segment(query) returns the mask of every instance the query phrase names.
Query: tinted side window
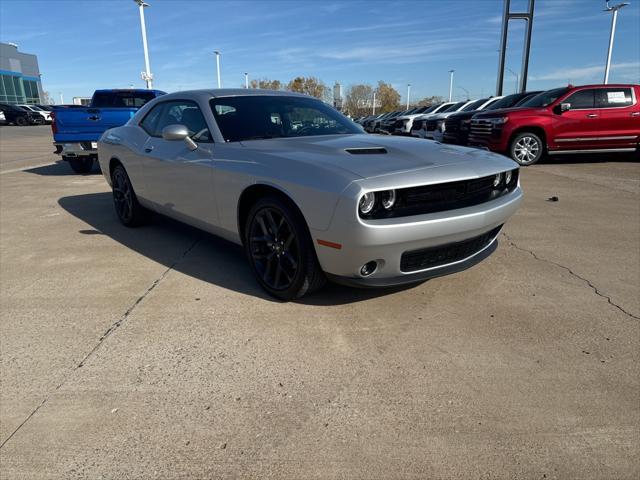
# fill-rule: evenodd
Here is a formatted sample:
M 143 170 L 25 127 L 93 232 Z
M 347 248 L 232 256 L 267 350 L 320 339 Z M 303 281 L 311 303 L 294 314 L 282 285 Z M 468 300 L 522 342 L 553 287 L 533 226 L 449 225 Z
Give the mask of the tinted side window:
M 212 142 L 212 138 L 204 117 L 200 109 L 195 102 L 185 100 L 183 101 L 178 100 L 176 101 L 164 102 L 158 106 L 163 107 L 154 128 L 154 136 L 161 136 L 162 131 L 166 126 L 173 125 L 182 125 L 186 126 L 192 139 L 197 142 Z
M 139 108 L 149 101 L 155 98 L 154 92 L 99 92 L 94 95 L 91 106 L 95 108 Z
M 598 108 L 607 108 L 631 106 L 633 103 L 633 98 L 631 88 L 618 88 L 612 87 L 610 88 L 601 88 L 596 90 L 596 103 Z
M 574 93 L 562 101 L 562 103 L 571 103 L 571 110 L 578 109 L 590 109 L 595 108 L 595 104 L 594 89 L 587 89 L 585 90 L 581 90 Z
M 163 108 L 163 104 L 159 104 L 152 108 L 146 115 L 140 123 L 139 126 L 147 132 L 151 136 L 160 136 L 156 132 L 156 127 L 157 121 Z

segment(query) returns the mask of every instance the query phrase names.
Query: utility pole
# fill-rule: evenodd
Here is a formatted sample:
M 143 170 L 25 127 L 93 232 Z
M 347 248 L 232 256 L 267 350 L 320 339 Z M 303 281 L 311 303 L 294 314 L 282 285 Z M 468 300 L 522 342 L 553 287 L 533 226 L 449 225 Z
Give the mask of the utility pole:
M 60 99 L 60 103 L 61 105 L 64 104 L 64 98 L 62 93 L 60 91 L 59 93 Z
M 407 84 L 407 95 L 406 110 L 409 110 L 410 100 L 410 96 L 411 84 Z
M 146 83 L 146 89 L 152 89 L 152 84 L 153 76 L 150 70 L 150 66 L 148 48 L 146 30 L 145 20 L 144 13 L 144 8 L 151 6 L 142 0 L 133 0 L 139 7 L 139 11 L 142 35 L 144 55 L 145 59 L 145 71 L 141 73 L 141 77 Z
M 450 79 L 449 98 L 449 102 L 453 101 L 452 100 L 453 90 L 453 78 L 455 70 L 454 71 L 453 69 L 449 71 L 450 75 Z
M 375 115 L 376 96 L 376 91 L 374 89 L 373 94 L 372 112 L 372 115 Z
M 610 68 L 612 52 L 613 48 L 616 25 L 617 21 L 618 10 L 630 4 L 626 2 L 617 5 L 611 6 L 609 4 L 609 0 L 607 0 L 606 5 L 605 12 L 612 12 L 612 20 L 610 32 L 610 37 L 605 70 L 604 79 L 604 84 L 608 83 Z
M 248 73 L 245 72 L 244 74 L 245 78 L 245 89 L 248 89 L 249 88 Z
M 217 76 L 217 84 L 218 88 L 221 88 L 222 83 L 221 85 L 220 65 L 220 51 L 217 50 L 213 52 L 216 56 Z
M 502 95 L 503 91 L 504 74 L 508 35 L 508 29 L 509 21 L 513 19 L 524 20 L 526 24 L 521 71 L 519 82 L 519 87 L 516 92 L 526 92 L 532 31 L 534 14 L 535 0 L 528 0 L 528 7 L 526 12 L 510 12 L 510 6 L 511 0 L 504 0 L 504 6 L 500 42 L 498 71 L 496 89 L 496 96 Z

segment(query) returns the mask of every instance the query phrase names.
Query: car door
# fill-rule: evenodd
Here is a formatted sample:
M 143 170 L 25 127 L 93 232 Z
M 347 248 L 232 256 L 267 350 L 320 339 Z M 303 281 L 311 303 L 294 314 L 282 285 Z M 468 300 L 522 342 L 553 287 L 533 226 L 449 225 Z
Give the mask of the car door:
M 630 86 L 618 87 L 602 87 L 596 90 L 596 105 L 599 109 L 600 115 L 600 126 L 599 147 L 604 149 L 609 148 L 636 148 L 640 139 L 640 108 L 634 87 Z
M 142 149 L 141 156 L 145 179 L 147 196 L 163 214 L 182 220 L 197 226 L 217 225 L 217 211 L 213 186 L 214 163 L 213 158 L 213 142 L 209 127 L 197 103 L 190 100 L 172 100 L 161 103 L 162 108 Z M 162 136 L 162 131 L 167 125 L 185 125 L 190 133 L 190 137 L 198 146 L 192 151 L 184 140 L 165 140 Z
M 576 150 L 597 148 L 600 124 L 599 120 L 600 116 L 595 104 L 595 88 L 587 88 L 575 91 L 556 103 L 552 110 L 552 138 L 550 143 L 555 150 Z M 561 104 L 570 104 L 569 110 L 562 111 Z

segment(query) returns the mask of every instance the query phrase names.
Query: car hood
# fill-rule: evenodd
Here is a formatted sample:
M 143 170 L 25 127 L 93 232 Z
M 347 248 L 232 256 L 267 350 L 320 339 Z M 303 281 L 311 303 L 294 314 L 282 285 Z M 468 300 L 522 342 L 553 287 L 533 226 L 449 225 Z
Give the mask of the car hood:
M 468 162 L 471 169 L 480 164 L 479 159 L 491 163 L 504 158 L 484 150 L 440 144 L 441 143 L 406 137 L 378 136 L 363 134 L 351 134 L 256 140 L 242 142 L 243 148 L 255 153 L 251 156 L 258 162 L 268 162 L 270 158 L 277 157 L 282 168 L 287 168 L 286 164 L 290 162 L 311 164 L 316 168 L 321 167 L 338 172 L 351 174 L 352 180 L 396 174 Z
M 540 109 L 536 109 L 528 107 L 511 107 L 509 108 L 497 109 L 484 112 L 481 111 L 474 115 L 474 118 L 490 118 L 501 117 L 507 114 L 514 113 L 529 111 L 536 111 Z

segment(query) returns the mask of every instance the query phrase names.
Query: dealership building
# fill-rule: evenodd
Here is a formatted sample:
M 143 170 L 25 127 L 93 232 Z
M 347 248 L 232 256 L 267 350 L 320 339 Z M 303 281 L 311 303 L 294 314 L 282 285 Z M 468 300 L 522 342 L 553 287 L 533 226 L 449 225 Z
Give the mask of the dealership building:
M 9 43 L 0 43 L 0 103 L 17 104 L 30 104 L 43 103 L 41 100 L 43 96 L 37 57 L 36 55 L 19 52 L 17 44 Z

